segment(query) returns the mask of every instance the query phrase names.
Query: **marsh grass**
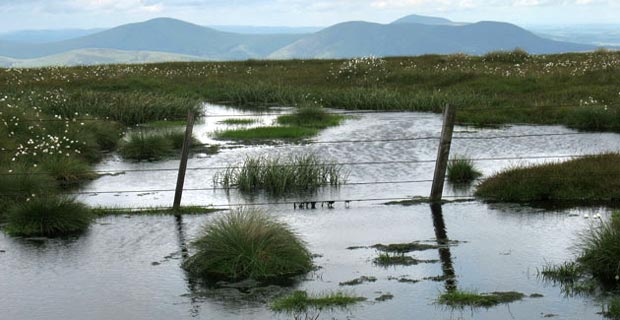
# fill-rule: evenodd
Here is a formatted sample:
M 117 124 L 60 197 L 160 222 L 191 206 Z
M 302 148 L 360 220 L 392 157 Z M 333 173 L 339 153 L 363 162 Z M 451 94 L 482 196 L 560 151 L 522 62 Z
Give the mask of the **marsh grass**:
M 522 167 L 516 167 L 496 174 L 486 179 L 476 187 L 475 195 L 488 201 L 517 202 L 523 203 L 532 202 L 558 202 L 579 204 L 598 203 L 612 203 L 620 201 L 620 153 L 608 153 L 599 155 L 582 157 L 564 162 L 552 163 Z
M 616 320 L 620 318 L 620 296 L 615 296 L 611 298 L 610 298 L 606 305 L 604 312 L 603 310 L 603 315 L 607 318 Z
M 447 178 L 451 183 L 460 184 L 464 184 L 471 183 L 482 175 L 482 173 L 476 169 L 473 161 L 463 156 L 457 156 L 452 159 L 448 162 L 447 171 Z
M 40 195 L 44 193 L 53 193 L 57 192 L 58 184 L 52 176 L 42 172 L 40 168 L 29 167 L 22 165 L 17 165 L 12 167 L 10 174 L 8 169 L 4 168 L 0 168 L 1 173 L 0 176 L 0 217 L 4 213 L 11 207 L 19 203 L 23 203 L 34 195 Z
M 282 125 L 302 127 L 308 128 L 323 129 L 333 126 L 339 125 L 345 118 L 343 115 L 336 115 L 328 113 L 325 109 L 319 106 L 311 104 L 304 104 L 296 109 L 292 114 L 279 116 L 276 121 Z
M 158 160 L 171 155 L 171 154 L 174 149 L 172 141 L 165 136 L 157 134 L 158 135 L 149 134 L 142 132 L 136 132 L 129 135 L 128 140 L 123 142 L 120 147 L 119 152 L 125 159 L 140 160 Z
M 295 291 L 290 295 L 275 299 L 271 304 L 271 310 L 278 312 L 285 312 L 290 313 L 303 312 L 311 310 L 317 310 L 341 308 L 345 308 L 355 304 L 366 300 L 367 298 L 355 296 L 342 292 L 329 293 L 318 295 L 310 295 L 305 291 Z
M 620 288 L 620 212 L 614 212 L 608 221 L 602 221 L 597 225 L 592 227 L 582 234 L 580 238 L 577 246 L 581 253 L 577 260 L 580 267 L 608 286 Z
M 216 132 L 215 137 L 219 139 L 234 140 L 248 141 L 250 142 L 258 140 L 275 140 L 284 139 L 297 140 L 307 138 L 314 136 L 318 133 L 318 129 L 311 128 L 287 126 L 267 126 L 263 127 L 234 129 L 230 129 Z
M 249 125 L 254 124 L 259 122 L 259 120 L 257 119 L 243 118 L 233 118 L 229 119 L 226 119 L 222 121 L 218 122 L 221 123 L 229 125 Z
M 53 177 L 62 184 L 74 184 L 95 179 L 97 178 L 97 174 L 93 172 L 92 167 L 84 161 L 76 157 L 56 156 L 49 156 L 42 159 L 39 166 L 45 172 Z
M 251 209 L 238 209 L 215 219 L 205 226 L 200 237 L 192 244 L 197 252 L 182 265 L 192 276 L 203 277 L 209 279 L 218 279 L 241 280 L 245 279 L 266 280 L 281 280 L 292 276 L 309 272 L 312 268 L 311 255 L 306 245 L 288 225 L 277 221 L 262 211 Z
M 403 253 L 395 253 L 383 252 L 378 255 L 373 261 L 376 265 L 384 267 L 394 266 L 398 265 L 407 266 L 416 265 L 422 263 L 435 263 L 439 260 L 422 260 L 416 259 L 410 256 L 408 256 Z
M 292 155 L 284 158 L 263 156 L 247 157 L 240 166 L 230 165 L 227 169 L 217 172 L 214 177 L 214 184 L 227 189 L 237 188 L 242 192 L 254 192 L 262 190 L 272 195 L 278 196 L 293 192 L 314 191 L 323 186 L 338 186 L 345 181 L 347 174 L 341 166 L 330 162 L 326 162 L 313 153 L 297 155 Z
M 476 308 L 480 307 L 489 308 L 500 304 L 509 303 L 523 299 L 525 295 L 521 293 L 513 291 L 505 292 L 478 293 L 471 291 L 467 291 L 453 290 L 440 295 L 438 302 L 445 305 L 458 308 L 469 307 Z
M 89 208 L 71 198 L 52 196 L 35 197 L 14 206 L 7 212 L 6 217 L 7 222 L 6 231 L 10 234 L 18 236 L 40 236 L 53 237 L 71 235 L 85 231 L 93 218 L 93 215 Z

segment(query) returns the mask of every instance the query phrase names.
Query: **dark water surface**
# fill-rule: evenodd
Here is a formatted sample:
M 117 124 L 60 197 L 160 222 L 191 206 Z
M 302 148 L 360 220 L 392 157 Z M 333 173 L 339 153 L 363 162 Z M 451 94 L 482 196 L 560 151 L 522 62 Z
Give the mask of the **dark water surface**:
M 606 210 L 586 209 L 554 212 L 511 205 L 489 205 L 477 202 L 445 204 L 438 213 L 425 204 L 407 207 L 382 205 L 380 201 L 352 202 L 350 209 L 337 202 L 335 209 L 296 211 L 287 203 L 262 207 L 294 227 L 308 243 L 320 268 L 289 287 L 254 290 L 249 295 L 234 289 L 211 289 L 189 281 L 181 268 L 183 243 L 195 238 L 203 224 L 222 213 L 183 217 L 181 223 L 172 216 L 111 216 L 98 219 L 86 234 L 76 238 L 60 240 L 11 238 L 0 231 L 0 281 L 0 319 L 251 319 L 292 318 L 270 312 L 266 304 L 270 296 L 296 289 L 319 293 L 341 290 L 369 299 L 345 311 L 324 311 L 319 319 L 536 319 L 557 313 L 556 319 L 600 319 L 601 303 L 586 297 L 564 297 L 559 288 L 538 279 L 536 270 L 547 263 L 561 262 L 572 257 L 571 247 L 577 234 L 593 223 L 582 214 L 610 213 Z M 247 154 L 296 152 L 311 150 L 338 162 L 425 160 L 435 157 L 437 142 L 431 140 L 379 143 L 316 144 L 293 146 L 259 146 L 224 149 L 218 155 L 202 158 L 196 156 L 190 160 L 189 167 L 213 167 L 237 162 Z M 454 140 L 453 152 L 477 158 L 574 155 L 620 150 L 620 134 L 587 134 L 493 140 Z M 324 130 L 315 141 L 383 139 L 439 135 L 441 121 L 438 115 L 415 113 L 364 114 L 338 127 Z M 432 240 L 444 237 L 460 242 L 446 249 L 414 252 L 416 258 L 441 260 L 435 263 L 383 268 L 371 262 L 379 254 L 371 247 L 351 250 L 347 247 Z M 543 294 L 544 298 L 526 298 L 522 301 L 489 309 L 449 309 L 434 303 L 447 286 L 481 292 L 514 291 Z M 356 185 L 324 190 L 305 199 L 337 199 L 398 198 L 429 194 L 430 182 L 382 185 Z M 175 172 L 128 172 L 121 175 L 101 178 L 84 187 L 85 191 L 172 189 L 176 180 Z M 423 180 L 432 178 L 433 163 L 350 166 L 349 182 Z M 171 205 L 173 193 L 158 192 L 145 194 L 107 194 L 85 195 L 80 198 L 91 205 L 130 207 Z M 185 192 L 183 203 L 201 205 L 275 201 L 264 196 L 248 199 L 234 192 L 227 194 L 221 190 Z M 514 126 L 500 129 L 457 128 L 456 136 L 480 136 L 575 132 L 564 128 L 552 126 Z M 119 170 L 178 167 L 178 161 L 131 163 L 112 157 L 99 166 L 98 170 Z M 208 188 L 212 186 L 213 169 L 188 172 L 186 188 Z M 479 166 L 486 175 L 527 160 L 479 161 Z M 223 118 L 207 118 L 206 123 L 197 126 L 196 132 L 203 141 L 210 141 L 208 133 L 226 126 L 215 123 Z M 339 286 L 340 282 L 351 280 L 362 276 L 374 276 L 378 281 L 355 286 Z M 208 114 L 239 114 L 243 111 L 207 105 Z M 457 276 L 454 282 L 423 280 L 423 278 L 453 273 Z M 384 293 L 395 295 L 392 300 L 377 303 L 374 299 Z M 393 277 L 421 280 L 416 283 L 398 283 Z M 260 117 L 264 123 L 271 123 L 275 116 Z M 455 195 L 447 185 L 446 196 Z M 550 160 L 528 160 L 529 164 Z M 469 195 L 469 189 L 456 194 Z

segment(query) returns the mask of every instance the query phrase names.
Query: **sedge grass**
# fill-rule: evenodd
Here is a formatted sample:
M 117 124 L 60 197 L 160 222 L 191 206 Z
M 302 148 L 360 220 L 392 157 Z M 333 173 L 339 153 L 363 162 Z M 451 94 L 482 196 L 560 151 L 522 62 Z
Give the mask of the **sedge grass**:
M 230 129 L 216 132 L 215 135 L 218 139 L 237 140 L 245 141 L 264 140 L 272 140 L 285 139 L 296 140 L 311 137 L 318 133 L 318 129 L 290 126 L 269 126 L 265 127 L 234 129 Z
M 324 161 L 315 154 L 309 153 L 308 154 L 294 155 L 285 158 L 260 156 L 247 157 L 240 166 L 230 165 L 227 169 L 217 172 L 214 178 L 214 184 L 219 185 L 227 189 L 237 188 L 242 192 L 250 193 L 262 190 L 277 196 L 292 192 L 314 191 L 323 186 L 337 186 L 344 182 L 347 174 L 340 165 Z
M 355 296 L 342 292 L 329 293 L 318 295 L 310 295 L 305 291 L 294 291 L 293 293 L 287 296 L 281 297 L 272 302 L 271 307 L 272 311 L 281 312 L 294 313 L 305 312 L 311 310 L 320 310 L 327 309 L 344 308 L 366 300 L 366 298 Z
M 218 122 L 221 123 L 229 125 L 250 125 L 258 122 L 259 121 L 258 119 L 240 118 L 233 118 L 229 119 L 226 119 L 222 121 Z
M 313 105 L 302 105 L 295 110 L 295 112 L 289 115 L 282 115 L 277 118 L 277 122 L 282 125 L 321 129 L 339 125 L 344 120 L 344 116 L 331 114 L 326 111 L 322 107 Z
M 52 196 L 41 196 L 32 198 L 24 202 L 14 206 L 7 212 L 6 216 L 7 224 L 6 229 L 9 234 L 20 236 L 40 236 L 53 237 L 70 235 L 85 231 L 88 228 L 93 216 L 89 208 L 73 199 L 64 197 Z
M 245 279 L 266 280 L 276 280 L 308 272 L 312 269 L 311 255 L 306 245 L 289 226 L 276 220 L 265 213 L 254 209 L 238 209 L 215 219 L 205 226 L 200 237 L 192 244 L 197 252 L 182 265 L 191 275 L 211 279 L 218 279 L 241 280 Z
M 512 291 L 504 292 L 479 293 L 472 291 L 465 291 L 455 290 L 441 294 L 438 300 L 439 303 L 458 308 L 469 307 L 475 308 L 480 307 L 489 308 L 504 303 L 508 303 L 520 300 L 524 298 L 524 294 Z
M 467 183 L 471 183 L 482 175 L 475 167 L 473 161 L 469 159 L 462 156 L 456 156 L 448 162 L 447 171 L 447 179 L 452 183 L 458 183 L 462 184 Z

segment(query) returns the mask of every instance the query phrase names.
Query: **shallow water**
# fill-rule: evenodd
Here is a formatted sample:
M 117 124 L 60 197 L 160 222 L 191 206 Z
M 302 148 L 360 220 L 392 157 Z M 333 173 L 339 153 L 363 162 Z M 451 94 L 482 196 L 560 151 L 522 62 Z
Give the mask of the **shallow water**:
M 291 286 L 274 292 L 301 289 L 316 293 L 341 289 L 369 299 L 346 311 L 323 312 L 320 319 L 533 319 L 556 313 L 559 319 L 600 319 L 601 304 L 586 297 L 565 298 L 559 288 L 538 279 L 536 270 L 545 264 L 567 260 L 572 256 L 570 248 L 576 235 L 591 223 L 581 214 L 608 211 L 594 209 L 553 212 L 511 205 L 489 205 L 476 202 L 444 204 L 442 214 L 432 213 L 429 205 L 403 206 L 384 206 L 380 201 L 352 202 L 350 209 L 337 202 L 335 209 L 295 211 L 288 203 L 263 207 L 293 226 L 309 244 L 320 269 Z M 231 289 L 210 289 L 189 281 L 180 267 L 183 243 L 196 237 L 202 225 L 220 213 L 207 216 L 184 216 L 181 223 L 171 216 L 112 216 L 98 219 L 86 234 L 73 239 L 57 240 L 13 238 L 0 234 L 0 266 L 0 319 L 157 319 L 186 318 L 209 319 L 266 319 L 291 317 L 273 314 L 266 306 L 270 295 L 248 298 Z M 205 158 L 192 157 L 188 167 L 215 167 L 237 162 L 247 154 L 296 152 L 312 150 L 339 162 L 414 160 L 432 159 L 436 153 L 437 141 L 421 140 L 384 143 L 360 143 L 258 146 L 224 149 L 219 154 Z M 585 154 L 620 150 L 620 134 L 588 134 L 499 140 L 454 140 L 453 152 L 479 158 Z M 314 141 L 381 139 L 434 136 L 439 134 L 441 122 L 439 115 L 415 113 L 383 113 L 362 115 L 321 133 Z M 516 290 L 526 294 L 541 293 L 544 298 L 527 298 L 522 301 L 489 309 L 448 309 L 433 302 L 448 284 L 426 280 L 411 284 L 387 279 L 391 277 L 405 277 L 419 280 L 449 272 L 452 265 L 457 288 L 483 292 Z M 449 239 L 461 241 L 447 250 L 429 250 L 414 253 L 420 259 L 443 259 L 437 263 L 382 268 L 371 262 L 378 253 L 373 249 L 348 250 L 347 247 L 432 240 L 441 235 L 442 222 Z M 379 185 L 346 185 L 336 189 L 329 188 L 305 199 L 338 199 L 397 198 L 429 194 L 430 183 Z M 171 172 L 134 172 L 100 178 L 83 189 L 96 191 L 124 190 L 173 189 L 177 173 Z M 431 179 L 433 163 L 411 164 L 350 166 L 349 182 L 357 182 Z M 150 194 L 99 194 L 82 196 L 82 200 L 92 205 L 135 207 L 171 204 L 172 192 Z M 219 204 L 277 201 L 263 196 L 247 199 L 233 191 L 227 195 L 222 189 L 184 193 L 183 204 Z M 552 126 L 514 126 L 500 129 L 457 128 L 456 136 L 479 136 L 574 132 L 565 128 Z M 178 167 L 178 161 L 130 163 L 112 157 L 99 166 L 99 170 L 122 170 Z M 214 170 L 189 171 L 186 188 L 210 188 Z M 223 127 L 214 116 L 195 128 L 202 141 L 209 141 L 208 133 Z M 479 161 L 480 168 L 488 174 L 522 161 Z M 344 287 L 337 284 L 362 276 L 376 276 L 377 282 Z M 207 105 L 208 114 L 239 114 L 243 111 Z M 373 301 L 383 293 L 391 293 L 395 298 L 384 302 Z M 264 123 L 272 122 L 275 116 L 264 116 Z M 455 195 L 448 185 L 445 194 Z M 277 199 L 282 202 L 298 199 Z

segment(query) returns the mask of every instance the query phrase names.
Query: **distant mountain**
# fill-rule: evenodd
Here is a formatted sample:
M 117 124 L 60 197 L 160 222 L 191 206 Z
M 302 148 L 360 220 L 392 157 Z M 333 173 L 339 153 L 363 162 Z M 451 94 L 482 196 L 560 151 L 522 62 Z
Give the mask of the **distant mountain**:
M 411 23 L 431 25 L 452 25 L 457 24 L 450 20 L 443 18 L 417 15 L 409 15 L 392 22 L 392 24 Z
M 463 25 L 434 25 L 410 23 L 399 23 L 386 25 L 364 22 L 348 22 L 333 26 L 311 35 L 305 37 L 272 53 L 269 58 L 278 59 L 301 58 L 343 58 L 359 56 L 406 56 L 411 55 L 465 53 L 475 55 L 497 50 L 511 50 L 517 48 L 521 48 L 531 53 L 554 53 L 593 50 L 594 46 L 555 41 L 542 38 L 526 30 L 512 24 L 497 22 L 481 22 Z
M 32 59 L 17 59 L 4 57 L 0 57 L 0 67 L 40 67 L 53 65 L 58 66 L 92 65 L 107 64 L 124 64 L 147 63 L 166 62 L 197 61 L 207 60 L 201 57 L 178 54 L 147 51 L 126 51 L 110 49 L 81 49 L 55 55 Z
M 61 29 L 59 30 L 26 30 L 4 33 L 0 33 L 0 40 L 18 43 L 43 43 L 59 41 L 80 37 L 103 31 L 104 29 Z
M 224 25 L 214 25 L 209 27 L 220 31 L 247 34 L 304 34 L 313 33 L 319 31 L 323 29 L 323 27 L 294 27 L 272 26 L 246 26 Z
M 178 20 L 166 18 L 159 18 L 140 23 L 128 24 L 90 35 L 68 40 L 44 44 L 21 44 L 6 42 L 0 42 L 0 56 L 24 59 L 37 58 L 79 49 L 96 48 L 137 51 L 151 51 L 175 53 L 226 60 L 233 60 L 263 57 L 276 50 L 302 37 L 295 34 L 251 35 L 223 32 Z
M 511 50 L 518 47 L 535 54 L 594 50 L 596 46 L 549 40 L 512 24 L 497 22 L 482 22 L 467 24 L 457 23 L 441 18 L 411 15 L 389 24 L 381 24 L 365 22 L 348 22 L 335 25 L 313 33 L 297 34 L 278 27 L 261 29 L 234 27 L 247 33 L 228 32 L 168 18 L 160 18 L 138 23 L 129 24 L 71 39 L 46 43 L 20 43 L 0 39 L 0 65 L 31 66 L 58 64 L 132 63 L 179 60 L 234 60 L 257 59 L 324 58 L 346 58 L 364 56 L 406 56 L 426 54 L 440 54 L 463 53 L 476 55 L 498 50 Z M 262 34 L 269 31 L 277 34 Z M 249 34 L 250 29 L 254 30 L 254 34 Z

